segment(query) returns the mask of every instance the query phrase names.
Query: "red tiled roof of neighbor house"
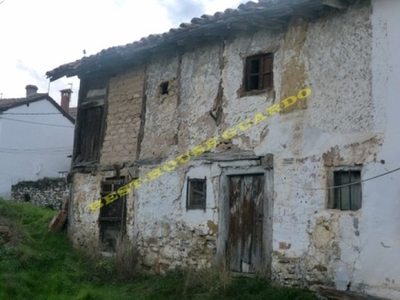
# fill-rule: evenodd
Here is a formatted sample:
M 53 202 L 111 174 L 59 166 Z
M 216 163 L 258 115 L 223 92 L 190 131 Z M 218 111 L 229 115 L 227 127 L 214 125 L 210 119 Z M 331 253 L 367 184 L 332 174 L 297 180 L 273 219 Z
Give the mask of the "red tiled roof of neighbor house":
M 75 119 L 76 119 L 77 113 L 77 107 L 70 107 L 69 110 L 69 115 Z
M 8 98 L 0 99 L 0 115 L 4 112 L 10 109 L 20 106 L 43 100 L 46 100 L 56 107 L 57 110 L 74 124 L 75 122 L 74 118 L 67 114 L 55 100 L 46 93 L 38 93 L 30 97 L 12 98 Z
M 10 98 L 0 99 L 0 111 L 4 111 L 9 109 L 15 107 L 32 102 L 34 102 L 40 100 L 41 100 L 49 95 L 45 93 L 39 93 L 34 96 L 27 98 L 28 97 L 14 98 Z
M 62 65 L 46 73 L 52 82 L 64 76 L 68 77 L 78 75 L 83 76 L 97 71 L 130 64 L 141 61 L 152 52 L 156 51 L 163 47 L 175 47 L 195 40 L 204 39 L 214 36 L 215 37 L 228 36 L 243 30 L 261 28 L 280 29 L 286 27 L 292 16 L 299 16 L 309 19 L 314 19 L 333 9 L 343 9 L 347 8 L 350 2 L 354 2 L 354 0 L 259 0 L 258 4 L 251 1 L 241 5 L 236 9 L 227 9 L 223 12 L 218 12 L 213 15 L 204 15 L 199 18 L 193 18 L 190 23 L 182 23 L 179 28 L 174 28 L 162 34 L 152 34 L 137 41 L 121 46 L 112 47 L 105 49 L 98 53 L 67 64 Z

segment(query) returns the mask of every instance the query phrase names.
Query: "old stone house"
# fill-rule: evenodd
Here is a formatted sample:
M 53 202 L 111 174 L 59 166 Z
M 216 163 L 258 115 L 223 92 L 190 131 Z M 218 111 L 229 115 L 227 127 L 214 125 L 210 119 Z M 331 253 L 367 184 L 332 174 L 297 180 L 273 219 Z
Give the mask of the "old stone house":
M 81 80 L 71 182 L 72 192 L 69 216 L 69 234 L 74 245 L 82 248 L 117 247 L 117 235 L 126 235 L 138 247 L 143 265 L 156 271 L 182 266 L 204 267 L 216 264 L 237 272 L 249 273 L 260 272 L 282 283 L 307 286 L 324 285 L 369 293 L 394 299 L 400 299 L 400 181 L 398 148 L 400 121 L 397 112 L 399 108 L 400 50 L 399 27 L 400 2 L 394 0 L 350 1 L 326 0 L 262 0 L 240 5 L 237 9 L 200 17 L 160 35 L 151 35 L 131 44 L 106 49 L 97 54 L 59 67 L 47 73 L 51 80 L 78 75 Z M 141 178 L 141 184 L 132 185 L 129 193 L 93 212 L 89 210 L 90 204 L 136 178 Z M 297 102 L 287 108 L 281 101 L 297 94 Z M 312 92 L 307 98 L 297 92 L 306 88 Z M 240 123 L 262 111 L 259 119 Z M 209 147 L 211 137 L 222 137 L 215 144 Z M 276 111 L 267 113 L 264 109 L 276 104 Z

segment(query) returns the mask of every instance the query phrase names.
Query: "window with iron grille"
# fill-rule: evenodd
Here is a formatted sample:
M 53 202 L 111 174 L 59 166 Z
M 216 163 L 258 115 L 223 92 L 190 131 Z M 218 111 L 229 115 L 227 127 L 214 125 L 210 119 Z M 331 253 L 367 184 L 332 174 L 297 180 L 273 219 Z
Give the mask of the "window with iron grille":
M 108 251 L 112 252 L 116 250 L 116 246 L 125 233 L 126 207 L 126 196 L 122 196 L 124 197 L 119 197 L 119 199 L 101 207 L 100 212 L 99 218 L 100 236 L 102 244 L 103 251 Z M 101 196 L 103 197 L 111 193 L 116 191 L 125 184 L 125 180 L 122 176 L 121 178 L 110 178 L 105 180 L 102 184 Z
M 262 90 L 272 88 L 273 84 L 273 53 L 269 53 L 265 54 L 252 56 L 246 58 L 245 79 L 245 91 Z
M 357 170 L 347 169 L 349 170 L 342 169 L 344 170 L 334 170 L 332 176 L 333 176 L 331 181 L 333 186 L 337 188 L 331 189 L 330 194 L 329 208 L 336 209 L 344 211 L 356 211 L 361 208 L 362 204 L 362 200 L 361 177 L 361 171 Z
M 186 206 L 187 210 L 191 210 L 198 209 L 206 210 L 206 178 L 202 179 L 196 179 L 188 178 L 187 187 L 187 197 Z

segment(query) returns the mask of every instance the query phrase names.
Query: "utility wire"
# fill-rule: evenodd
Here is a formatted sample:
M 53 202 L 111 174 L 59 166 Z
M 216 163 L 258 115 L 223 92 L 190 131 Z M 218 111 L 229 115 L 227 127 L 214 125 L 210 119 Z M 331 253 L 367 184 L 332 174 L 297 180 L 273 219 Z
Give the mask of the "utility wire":
M 51 148 L 18 148 L 0 148 L 0 151 L 33 151 L 40 150 L 38 151 L 45 150 L 72 150 L 72 147 L 55 147 Z
M 6 112 L 8 113 L 1 113 L 1 115 L 58 115 L 63 114 L 59 112 L 57 113 L 10 113 Z M 67 114 L 66 112 L 65 114 Z
M 56 149 L 58 148 L 53 148 L 43 149 L 45 148 L 39 149 L 22 149 L 16 150 L 18 149 L 4 149 L 0 148 L 0 153 L 10 154 L 21 155 L 64 155 L 62 154 L 68 155 L 72 154 L 73 150 L 72 148 L 62 148 Z
M 26 121 L 14 119 L 4 117 L 0 117 L 0 119 L 2 119 L 14 121 L 18 122 L 34 124 L 41 125 L 56 127 L 73 128 L 74 128 L 74 126 L 70 126 L 54 124 L 42 123 L 38 122 Z
M 331 186 L 326 188 L 306 188 L 290 184 L 286 182 L 282 182 L 277 185 L 285 185 L 285 184 L 299 189 L 306 190 L 329 190 L 333 189 L 338 188 L 349 186 L 362 183 L 368 181 L 381 177 L 385 176 L 392 173 L 396 172 L 400 170 L 400 167 L 390 171 L 365 179 L 358 181 L 346 184 L 339 185 L 335 186 Z
M 72 150 L 71 152 L 60 152 L 38 153 L 20 153 L 4 152 L 0 151 L 0 153 L 16 155 L 27 155 L 31 156 L 44 155 L 60 155 L 67 156 L 72 154 Z
M 0 153 L 8 154 L 23 155 L 36 155 L 59 154 L 72 154 L 73 150 L 72 149 L 68 150 L 61 150 L 63 149 L 58 150 L 54 150 L 36 151 L 5 151 L 0 149 Z

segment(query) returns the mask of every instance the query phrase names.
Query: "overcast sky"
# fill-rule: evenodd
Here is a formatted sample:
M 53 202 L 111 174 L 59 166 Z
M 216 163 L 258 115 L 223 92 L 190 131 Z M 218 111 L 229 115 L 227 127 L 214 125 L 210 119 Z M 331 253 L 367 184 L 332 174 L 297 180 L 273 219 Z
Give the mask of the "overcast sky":
M 81 58 L 85 49 L 87 55 L 94 54 L 108 47 L 130 43 L 150 34 L 165 32 L 183 22 L 188 22 L 194 17 L 198 17 L 204 14 L 210 14 L 230 8 L 235 8 L 241 3 L 248 2 L 241 0 L 146 0 L 142 1 L 134 0 L 5 0 L 0 5 L 0 94 L 5 98 L 24 97 L 26 84 L 33 84 L 39 87 L 39 92 L 44 93 L 48 91 L 48 81 L 45 76 L 46 72 L 61 65 Z M 75 106 L 79 83 L 77 78 L 64 78 L 50 83 L 50 94 L 56 101 L 60 102 L 59 90 L 68 87 L 69 82 L 73 84 L 73 102 L 71 106 Z

